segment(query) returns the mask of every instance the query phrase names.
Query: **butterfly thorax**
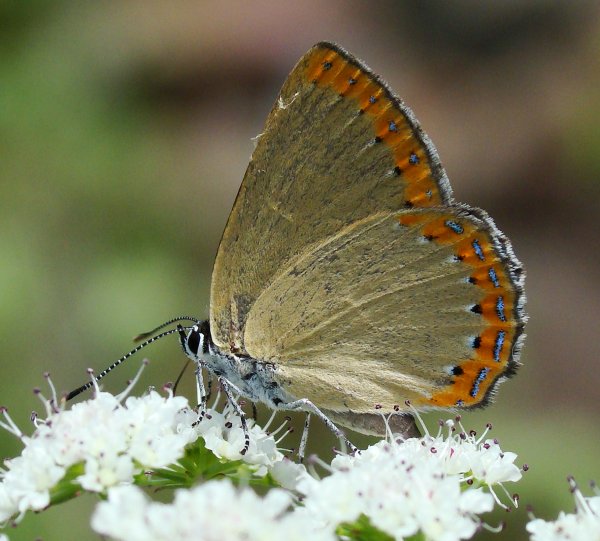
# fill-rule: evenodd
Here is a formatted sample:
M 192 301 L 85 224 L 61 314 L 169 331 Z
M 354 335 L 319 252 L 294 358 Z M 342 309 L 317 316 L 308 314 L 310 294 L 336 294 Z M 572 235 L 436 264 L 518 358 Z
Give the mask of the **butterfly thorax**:
M 276 368 L 274 364 L 254 359 L 248 356 L 236 355 L 224 352 L 213 342 L 208 321 L 204 321 L 193 326 L 187 335 L 180 333 L 180 341 L 185 354 L 201 368 L 205 368 L 213 375 L 224 378 L 229 383 L 237 388 L 244 397 L 254 402 L 262 402 L 272 408 L 277 408 L 283 403 L 290 402 L 294 400 L 277 382 L 275 378 Z

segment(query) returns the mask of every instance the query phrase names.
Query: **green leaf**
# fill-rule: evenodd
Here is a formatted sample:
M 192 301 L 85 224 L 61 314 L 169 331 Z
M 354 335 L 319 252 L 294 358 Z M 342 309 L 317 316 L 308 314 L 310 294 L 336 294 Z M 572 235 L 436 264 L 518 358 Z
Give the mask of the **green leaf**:
M 393 541 L 393 537 L 375 527 L 370 523 L 370 519 L 366 515 L 361 515 L 354 523 L 343 523 L 338 526 L 336 530 L 336 534 L 341 541 Z M 405 541 L 425 541 L 424 535 L 420 532 L 412 536 L 405 538 Z
M 80 485 L 73 481 L 79 476 L 84 474 L 84 464 L 82 462 L 71 466 L 63 477 L 55 486 L 50 489 L 50 505 L 53 505 L 67 501 L 79 495 L 82 489 Z
M 237 484 L 249 484 L 265 487 L 275 487 L 279 486 L 270 475 L 259 477 L 255 476 L 253 467 L 240 460 L 232 461 L 217 457 L 213 452 L 206 448 L 204 440 L 200 438 L 186 448 L 184 456 L 175 464 L 168 467 L 147 471 L 136 476 L 135 483 L 140 486 L 156 488 L 188 488 L 200 481 L 206 481 L 217 478 L 227 477 Z
M 362 514 L 354 523 L 341 523 L 336 530 L 336 533 L 340 539 L 344 540 L 365 541 L 393 541 L 392 537 L 371 525 L 369 518 Z

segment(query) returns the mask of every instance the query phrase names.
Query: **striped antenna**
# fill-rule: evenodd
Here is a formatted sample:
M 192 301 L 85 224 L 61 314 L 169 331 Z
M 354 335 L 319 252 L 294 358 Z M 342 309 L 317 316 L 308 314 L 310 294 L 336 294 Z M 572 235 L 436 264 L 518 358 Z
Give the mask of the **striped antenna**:
M 81 393 L 93 386 L 95 382 L 99 381 L 114 369 L 130 357 L 146 346 L 164 337 L 178 332 L 178 329 L 171 329 L 155 336 L 147 340 L 120 358 L 111 365 L 101 372 L 98 376 L 94 376 L 92 381 L 89 382 L 72 391 L 66 396 L 66 400 L 69 401 Z M 162 328 L 165 325 L 162 325 L 158 328 Z
M 176 322 L 183 321 L 191 321 L 198 324 L 201 320 L 199 318 L 191 316 L 178 316 L 162 324 L 155 328 L 150 331 L 142 333 L 136 336 L 133 340 L 134 342 L 138 342 L 147 338 L 154 334 L 161 329 Z

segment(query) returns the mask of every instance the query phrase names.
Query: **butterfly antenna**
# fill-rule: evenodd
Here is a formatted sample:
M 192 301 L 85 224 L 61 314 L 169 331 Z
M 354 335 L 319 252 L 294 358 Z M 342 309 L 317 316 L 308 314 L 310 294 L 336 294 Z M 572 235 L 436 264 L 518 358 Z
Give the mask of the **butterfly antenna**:
M 147 332 L 142 333 L 133 338 L 133 342 L 138 342 L 144 340 L 153 335 L 158 331 L 167 326 L 180 321 L 190 321 L 196 323 L 202 321 L 199 318 L 191 316 L 179 316 L 172 319 Z
M 155 336 L 145 341 L 117 360 L 98 375 L 93 377 L 93 380 L 72 391 L 66 396 L 66 400 L 69 401 L 86 390 L 92 387 L 94 383 L 102 379 L 110 372 L 130 357 L 146 346 L 164 337 L 178 332 L 178 329 L 171 329 Z
M 186 370 L 190 363 L 190 359 L 188 358 L 182 368 L 172 388 L 173 394 L 175 394 L 177 388 Z

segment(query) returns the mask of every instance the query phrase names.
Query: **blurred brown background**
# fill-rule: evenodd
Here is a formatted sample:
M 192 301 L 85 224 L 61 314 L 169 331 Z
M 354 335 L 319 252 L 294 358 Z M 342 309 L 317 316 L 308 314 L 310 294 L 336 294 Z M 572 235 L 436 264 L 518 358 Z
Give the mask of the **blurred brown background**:
M 178 314 L 207 315 L 210 272 L 220 235 L 258 134 L 287 73 L 310 46 L 320 40 L 334 40 L 365 61 L 406 100 L 436 145 L 459 200 L 487 209 L 510 238 L 526 267 L 530 320 L 522 367 L 517 377 L 504 385 L 493 408 L 464 416 L 467 427 L 479 429 L 490 420 L 502 445 L 532 467 L 521 483 L 507 489 L 521 493 L 521 504 L 532 504 L 538 516 L 554 518 L 559 510 L 574 508 L 564 478 L 574 473 L 582 485 L 600 477 L 598 462 L 600 267 L 598 220 L 600 209 L 600 23 L 597 3 L 532 1 L 499 3 L 423 1 L 183 2 L 140 1 L 83 3 L 32 1 L 0 4 L 0 325 L 3 351 L 0 366 L 0 401 L 25 428 L 32 409 L 41 409 L 30 390 L 44 384 L 42 373 L 48 369 L 62 392 L 83 383 L 87 366 L 100 370 L 131 347 L 130 337 Z M 24 520 L 10 539 L 96 539 L 87 526 L 93 499 L 86 497 Z M 175 378 L 184 359 L 174 338 L 145 351 L 151 362 L 142 385 L 158 385 Z M 488 517 L 492 525 L 506 519 L 510 529 L 496 539 L 526 539 L 524 506 L 516 512 Z M 117 392 L 140 364 L 135 358 L 105 382 L 106 388 Z M 325 453 L 335 442 L 327 433 L 313 431 L 310 450 Z M 13 456 L 21 447 L 4 432 L 0 437 L 0 456 Z M 192 396 L 191 373 L 181 391 Z M 439 413 L 427 416 L 434 427 Z

